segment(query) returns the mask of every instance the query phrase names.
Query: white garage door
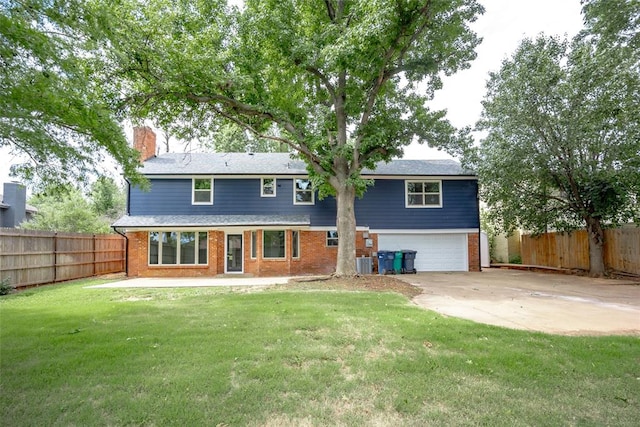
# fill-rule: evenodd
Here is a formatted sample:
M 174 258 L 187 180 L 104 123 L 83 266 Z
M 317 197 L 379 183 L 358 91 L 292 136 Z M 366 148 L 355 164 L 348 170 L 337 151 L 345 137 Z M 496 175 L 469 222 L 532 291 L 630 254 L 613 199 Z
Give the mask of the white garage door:
M 403 249 L 409 249 L 417 251 L 416 257 L 414 265 L 417 271 L 468 271 L 468 257 L 467 238 L 466 234 L 379 234 L 378 239 L 378 250 L 389 250 L 393 251 Z

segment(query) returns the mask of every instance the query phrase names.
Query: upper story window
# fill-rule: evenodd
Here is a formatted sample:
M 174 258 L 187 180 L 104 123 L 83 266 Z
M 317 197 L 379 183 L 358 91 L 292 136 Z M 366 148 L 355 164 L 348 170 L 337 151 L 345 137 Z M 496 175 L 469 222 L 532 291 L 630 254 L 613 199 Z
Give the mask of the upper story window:
M 314 193 L 311 182 L 309 179 L 298 178 L 294 180 L 294 204 L 305 205 L 314 205 Z
M 213 204 L 213 178 L 194 178 L 192 181 L 192 204 L 205 204 L 209 205 Z
M 262 178 L 261 181 L 261 197 L 275 197 L 276 195 L 276 178 Z
M 441 181 L 425 181 L 427 180 L 415 181 L 405 181 L 406 185 L 406 208 L 442 207 L 442 202 Z

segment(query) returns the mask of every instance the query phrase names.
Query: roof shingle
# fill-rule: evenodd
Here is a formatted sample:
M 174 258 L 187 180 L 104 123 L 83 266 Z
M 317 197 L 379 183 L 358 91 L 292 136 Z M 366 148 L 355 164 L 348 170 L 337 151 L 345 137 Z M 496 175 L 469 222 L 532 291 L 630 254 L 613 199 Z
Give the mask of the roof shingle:
M 147 160 L 143 165 L 140 172 L 144 175 L 252 175 L 256 176 L 267 175 L 307 175 L 306 165 L 302 160 L 292 158 L 290 154 L 285 153 L 168 153 Z M 380 162 L 374 170 L 364 169 L 362 175 L 405 176 L 415 175 L 420 176 L 476 176 L 472 172 L 464 170 L 459 163 L 453 160 L 414 160 L 398 159 L 388 163 Z
M 238 226 L 252 226 L 256 225 L 267 226 L 279 226 L 283 225 L 292 226 L 306 226 L 310 225 L 310 217 L 307 215 L 151 215 L 131 216 L 125 215 L 116 221 L 112 226 L 118 228 L 176 227 L 201 227 Z

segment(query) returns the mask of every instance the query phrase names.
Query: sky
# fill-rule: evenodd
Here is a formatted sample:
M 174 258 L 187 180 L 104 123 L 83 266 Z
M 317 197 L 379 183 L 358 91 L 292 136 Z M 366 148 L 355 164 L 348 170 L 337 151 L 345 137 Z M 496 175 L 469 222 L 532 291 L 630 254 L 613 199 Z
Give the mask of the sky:
M 473 126 L 480 116 L 482 109 L 481 102 L 485 93 L 485 86 L 489 72 L 499 70 L 501 63 L 513 53 L 522 39 L 526 37 L 534 37 L 542 32 L 548 35 L 566 35 L 571 38 L 581 29 L 583 24 L 580 12 L 580 0 L 478 0 L 485 6 L 486 12 L 471 26 L 484 41 L 476 48 L 477 56 L 469 68 L 443 80 L 444 86 L 429 104 L 430 108 L 438 110 L 446 109 L 448 118 L 455 127 Z M 405 158 L 417 159 L 451 158 L 447 154 L 419 144 L 413 144 L 405 148 Z M 13 159 L 3 147 L 0 151 L 0 182 L 12 181 L 8 174 Z
M 438 91 L 429 107 L 436 110 L 446 109 L 449 121 L 456 127 L 473 126 L 480 117 L 482 110 L 481 102 L 485 94 L 485 86 L 490 72 L 499 70 L 503 60 L 509 58 L 515 51 L 520 41 L 526 37 L 534 38 L 541 33 L 548 35 L 567 35 L 570 39 L 581 30 L 583 25 L 580 0 L 478 0 L 485 6 L 485 12 L 471 27 L 484 41 L 476 48 L 477 56 L 469 68 L 444 79 L 444 88 Z M 404 158 L 417 159 L 452 158 L 446 153 L 415 143 L 405 148 Z

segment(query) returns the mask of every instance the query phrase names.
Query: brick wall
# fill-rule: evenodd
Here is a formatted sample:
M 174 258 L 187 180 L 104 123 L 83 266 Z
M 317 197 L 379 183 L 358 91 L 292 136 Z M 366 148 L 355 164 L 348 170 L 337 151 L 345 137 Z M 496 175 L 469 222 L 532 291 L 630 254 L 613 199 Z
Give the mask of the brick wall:
M 469 272 L 480 272 L 479 245 L 479 237 L 478 233 L 468 233 L 468 256 Z
M 266 259 L 262 257 L 262 230 L 256 230 L 256 259 L 251 259 L 251 231 L 243 231 L 244 273 L 259 277 L 277 276 L 330 274 L 335 271 L 337 252 L 337 246 L 326 246 L 326 231 L 300 231 L 300 258 L 293 258 L 291 253 L 292 231 L 286 229 L 286 257 L 282 259 Z M 225 233 L 221 231 L 209 231 L 209 258 L 207 266 L 197 265 L 164 266 L 148 265 L 148 232 L 131 232 L 127 234 L 129 241 L 129 264 L 128 275 L 134 277 L 190 277 L 215 276 L 219 274 L 224 274 L 226 258 L 225 249 Z M 365 247 L 365 239 L 360 231 L 356 233 L 356 256 L 370 256 L 377 248 L 377 235 L 368 236 L 373 240 L 373 247 L 369 248 Z
M 126 234 L 129 240 L 128 267 L 128 276 L 133 277 L 211 277 L 225 271 L 219 269 L 220 256 L 218 251 L 213 250 L 218 246 L 220 241 L 222 241 L 222 251 L 224 251 L 224 232 L 209 232 L 209 261 L 208 265 L 188 265 L 170 266 L 148 265 L 148 232 L 130 232 Z M 221 262 L 225 262 L 223 256 Z
M 300 258 L 292 258 L 291 250 L 292 244 L 292 230 L 287 230 L 285 234 L 286 240 L 286 257 L 282 259 L 266 259 L 262 257 L 262 230 L 256 230 L 256 258 L 251 260 L 251 232 L 247 230 L 244 234 L 245 245 L 244 250 L 244 269 L 245 273 L 261 276 L 305 275 L 322 274 L 329 274 L 335 271 L 337 247 L 330 247 L 326 245 L 326 231 L 299 231 L 300 245 Z

